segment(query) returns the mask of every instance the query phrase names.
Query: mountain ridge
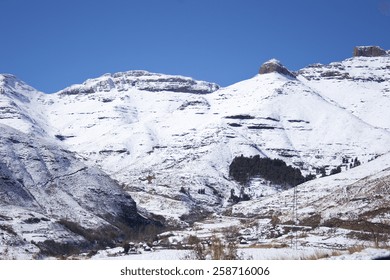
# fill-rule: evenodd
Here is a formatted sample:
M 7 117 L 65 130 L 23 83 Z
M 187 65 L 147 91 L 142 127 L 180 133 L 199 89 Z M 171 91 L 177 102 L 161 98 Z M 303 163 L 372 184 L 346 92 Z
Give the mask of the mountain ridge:
M 128 90 L 132 88 L 136 88 L 140 90 L 155 92 L 163 91 L 184 92 L 198 94 L 207 94 L 217 90 L 220 87 L 216 84 L 202 81 L 198 81 L 191 78 L 177 75 L 169 75 L 149 72 L 144 70 L 132 70 L 126 72 L 108 73 L 94 79 L 89 79 L 80 85 L 73 85 L 65 89 L 58 92 L 58 94 L 75 94 L 84 93 L 88 94 L 105 91 L 109 91 L 115 89 L 119 92 Z
M 22 239 L 34 240 L 26 230 L 18 226 L 15 214 L 24 210 L 54 223 L 49 226 L 55 228 L 63 217 L 52 203 L 44 190 L 52 183 L 57 205 L 78 205 L 69 209 L 68 216 L 74 216 L 79 226 L 95 228 L 106 223 L 100 216 L 111 215 L 108 224 L 116 226 L 117 220 L 150 223 L 144 216 L 170 226 L 185 228 L 213 213 L 223 213 L 229 209 L 238 216 L 264 206 L 262 197 L 272 195 L 267 201 L 274 203 L 273 197 L 289 196 L 291 192 L 283 193 L 278 187 L 257 177 L 245 187 L 229 178 L 229 166 L 235 157 L 242 155 L 282 159 L 289 165 L 299 168 L 306 175 L 312 174 L 317 177 L 330 174 L 333 169 L 340 168 L 341 173 L 350 174 L 354 163 L 378 162 L 378 173 L 380 160 L 390 152 L 390 122 L 389 107 L 390 55 L 372 57 L 358 56 L 326 65 L 317 64 L 292 72 L 274 60 L 264 63 L 273 65 L 251 78 L 223 88 L 215 84 L 181 76 L 166 75 L 139 70 L 106 74 L 66 88 L 54 94 L 45 94 L 34 89 L 11 75 L 0 75 L 0 128 L 3 132 L 0 163 L 2 195 L 0 201 L 5 207 L 1 215 L 12 219 L 3 221 L 0 229 L 12 226 L 13 230 L 3 231 L 12 241 L 13 232 Z M 231 194 L 243 192 L 249 195 L 250 201 L 232 205 Z M 129 208 L 129 216 L 121 219 L 121 210 L 115 206 L 116 198 Z M 62 228 L 69 238 L 80 242 L 83 238 Z M 97 198 L 103 194 L 106 205 L 100 207 Z M 47 185 L 36 180 L 39 176 L 46 178 Z M 90 184 L 89 188 L 79 192 L 76 190 Z M 104 187 L 97 178 L 104 178 Z

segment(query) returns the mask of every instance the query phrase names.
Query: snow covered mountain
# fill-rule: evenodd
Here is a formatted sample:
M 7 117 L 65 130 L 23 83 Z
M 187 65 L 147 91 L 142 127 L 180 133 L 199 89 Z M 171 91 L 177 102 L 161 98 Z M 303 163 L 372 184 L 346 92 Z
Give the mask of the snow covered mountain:
M 89 165 L 96 165 L 123 184 L 137 202 L 140 207 L 175 224 L 199 218 L 203 212 L 214 211 L 216 205 L 226 205 L 232 188 L 239 192 L 239 186 L 228 178 L 228 168 L 233 158 L 242 154 L 248 156 L 259 154 L 271 158 L 280 158 L 290 164 L 298 167 L 306 174 L 315 174 L 317 170 L 325 167 L 328 172 L 341 164 L 343 169 L 350 168 L 346 161 L 356 159 L 364 163 L 389 151 L 390 133 L 387 129 L 388 111 L 385 106 L 358 111 L 344 108 L 352 108 L 355 97 L 351 98 L 352 105 L 339 104 L 321 91 L 327 91 L 328 83 L 333 81 L 342 91 L 338 96 L 347 96 L 364 92 L 367 105 L 386 104 L 390 98 L 383 94 L 388 87 L 388 83 L 381 81 L 388 78 L 383 72 L 390 63 L 390 57 L 354 57 L 343 62 L 351 65 L 351 71 L 358 78 L 363 64 L 367 78 L 354 81 L 349 79 L 332 81 L 327 73 L 324 79 L 316 80 L 307 74 L 310 67 L 293 74 L 275 61 L 265 63 L 271 71 L 265 72 L 245 81 L 220 89 L 214 84 L 141 71 L 105 75 L 45 97 L 47 119 L 52 130 L 52 138 L 57 138 L 68 148 L 84 158 Z M 377 124 L 370 122 L 372 111 L 381 116 Z M 373 89 L 372 100 L 366 88 Z M 198 194 L 199 189 L 205 189 L 205 194 Z M 381 80 L 375 78 L 381 75 Z
M 47 235 L 53 231 L 53 236 L 44 240 L 58 238 L 58 232 L 50 227 L 65 227 L 57 222 L 71 216 L 80 226 L 93 228 L 125 221 L 130 225 L 145 222 L 137 213 L 167 225 L 186 226 L 213 213 L 224 213 L 229 209 L 236 216 L 262 213 L 265 217 L 279 208 L 278 201 L 291 201 L 292 191 L 281 192 L 264 180 L 256 178 L 243 190 L 251 196 L 251 201 L 237 203 L 232 209 L 229 199 L 233 190 L 238 194 L 243 187 L 229 177 L 229 165 L 235 157 L 242 155 L 278 158 L 301 170 L 303 174 L 314 174 L 340 167 L 343 172 L 337 175 L 315 180 L 304 184 L 308 202 L 320 201 L 318 208 L 327 220 L 331 216 L 327 201 L 335 199 L 324 190 L 350 190 L 349 185 L 368 176 L 386 176 L 382 163 L 387 161 L 390 148 L 390 54 L 375 47 L 356 49 L 354 57 L 327 65 L 314 64 L 293 73 L 276 60 L 267 61 L 254 77 L 224 88 L 214 84 L 185 77 L 135 71 L 104 75 L 52 94 L 45 94 L 35 90 L 11 75 L 0 75 L 1 175 L 1 202 L 4 206 L 0 215 L 0 232 L 11 237 L 14 232 L 21 240 L 27 236 L 26 229 L 15 225 L 29 213 L 51 221 L 50 226 L 42 222 L 35 225 Z M 321 185 L 318 195 L 310 195 L 317 181 Z M 302 213 L 316 212 L 307 204 L 301 208 Z M 349 170 L 352 162 L 358 160 L 362 166 Z M 370 210 L 375 211 L 380 204 L 373 203 Z M 364 172 L 365 166 L 371 166 L 369 175 Z M 264 195 L 270 195 L 267 201 L 263 202 Z
M 11 75 L 1 75 L 0 114 L 0 216 L 1 254 L 26 258 L 37 257 L 48 254 L 52 255 L 75 252 L 82 248 L 93 248 L 96 244 L 105 245 L 124 235 L 118 227 L 129 230 L 150 223 L 138 214 L 135 202 L 114 180 L 97 168 L 85 165 L 75 154 L 65 149 L 50 137 L 48 124 L 42 113 L 41 99 L 45 95 L 33 89 Z M 97 233 L 103 230 L 112 240 L 108 241 Z
M 0 123 L 7 125 L 25 133 L 32 133 L 38 135 L 44 135 L 47 128 L 47 120 L 42 114 L 41 102 L 38 102 L 40 96 L 44 96 L 44 94 L 36 90 L 14 76 L 8 74 L 0 75 Z
M 350 112 L 365 122 L 373 126 L 390 129 L 390 119 L 388 113 L 390 105 L 390 55 L 375 57 L 367 57 L 363 56 L 355 57 L 339 62 L 332 63 L 328 65 L 314 64 L 298 71 L 298 79 L 303 83 L 317 92 L 330 102 L 339 106 Z

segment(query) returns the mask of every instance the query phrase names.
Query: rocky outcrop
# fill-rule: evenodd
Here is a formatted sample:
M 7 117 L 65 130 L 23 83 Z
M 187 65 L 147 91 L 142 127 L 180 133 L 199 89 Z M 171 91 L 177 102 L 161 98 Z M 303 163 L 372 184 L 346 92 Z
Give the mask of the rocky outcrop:
M 387 54 L 387 52 L 383 49 L 378 46 L 358 46 L 354 48 L 353 56 L 356 57 L 362 56 L 365 57 L 374 57 L 383 56 Z
M 128 90 L 133 88 L 146 91 L 155 92 L 165 91 L 198 94 L 209 94 L 221 88 L 217 84 L 203 81 L 198 81 L 188 77 L 180 76 L 167 75 L 138 70 L 133 70 L 135 71 L 121 72 L 110 74 L 106 74 L 98 78 L 86 80 L 83 84 L 71 86 L 59 92 L 61 94 L 70 95 L 95 93 L 100 92 L 108 92 L 112 90 L 115 90 L 119 92 Z
M 275 59 L 271 59 L 263 64 L 260 68 L 259 73 L 260 74 L 274 73 L 274 72 L 287 76 L 294 78 L 295 78 L 295 75 L 291 72 L 277 60 Z

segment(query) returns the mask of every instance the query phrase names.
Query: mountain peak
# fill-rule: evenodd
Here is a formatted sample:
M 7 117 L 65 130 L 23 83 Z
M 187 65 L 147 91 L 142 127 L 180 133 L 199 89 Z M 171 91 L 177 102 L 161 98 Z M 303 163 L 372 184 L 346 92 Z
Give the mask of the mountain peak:
M 276 59 L 272 59 L 270 60 L 269 60 L 262 65 L 259 70 L 259 74 L 263 74 L 274 73 L 274 72 L 287 76 L 294 78 L 295 78 L 295 75 L 291 72 L 283 65 L 282 66 L 281 62 Z
M 4 92 L 5 90 L 5 88 L 9 88 L 11 86 L 15 84 L 20 81 L 14 75 L 10 74 L 0 74 L 0 87 Z
M 23 102 L 27 102 L 28 96 L 29 96 L 31 92 L 37 92 L 37 90 L 27 84 L 23 81 L 18 78 L 14 75 L 10 74 L 0 74 L 0 94 L 4 94 L 11 95 L 23 101 Z
M 353 56 L 356 57 L 362 56 L 365 57 L 374 57 L 385 56 L 388 52 L 380 47 L 378 46 L 356 46 L 354 49 Z

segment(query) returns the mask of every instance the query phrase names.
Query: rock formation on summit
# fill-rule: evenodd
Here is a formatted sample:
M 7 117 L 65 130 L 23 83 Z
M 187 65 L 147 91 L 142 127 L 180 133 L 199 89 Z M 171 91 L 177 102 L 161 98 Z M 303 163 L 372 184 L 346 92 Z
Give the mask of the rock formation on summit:
M 354 48 L 354 52 L 353 53 L 354 57 L 360 56 L 367 57 L 374 57 L 383 56 L 387 54 L 387 52 L 383 49 L 378 46 L 358 46 Z
M 260 67 L 259 74 L 264 74 L 276 72 L 281 74 L 295 78 L 295 75 L 292 73 L 276 59 L 272 59 L 266 62 Z

